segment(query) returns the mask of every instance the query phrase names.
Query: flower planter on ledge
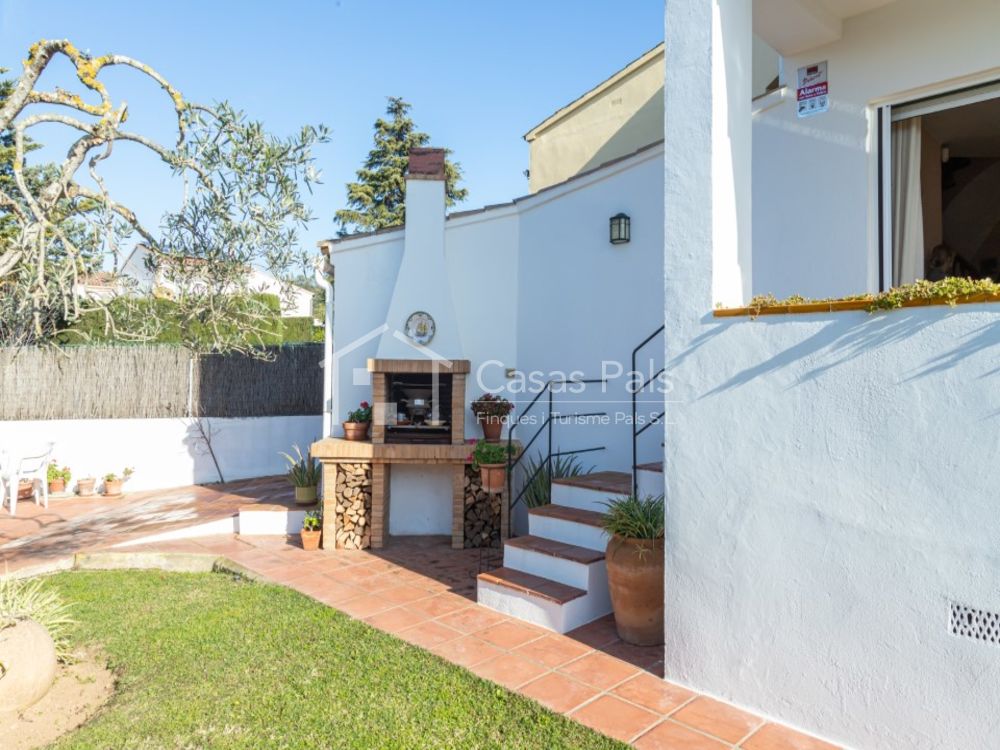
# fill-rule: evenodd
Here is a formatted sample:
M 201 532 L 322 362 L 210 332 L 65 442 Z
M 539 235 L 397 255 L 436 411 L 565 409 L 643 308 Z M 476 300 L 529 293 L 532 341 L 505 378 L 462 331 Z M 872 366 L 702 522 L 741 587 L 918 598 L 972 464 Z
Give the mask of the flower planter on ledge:
M 344 431 L 345 440 L 358 441 L 364 441 L 368 439 L 371 422 L 348 422 L 346 421 L 342 423 Z
M 507 468 L 507 464 L 481 464 L 480 467 L 481 484 L 484 491 L 491 494 L 497 494 L 503 492 L 506 486 Z

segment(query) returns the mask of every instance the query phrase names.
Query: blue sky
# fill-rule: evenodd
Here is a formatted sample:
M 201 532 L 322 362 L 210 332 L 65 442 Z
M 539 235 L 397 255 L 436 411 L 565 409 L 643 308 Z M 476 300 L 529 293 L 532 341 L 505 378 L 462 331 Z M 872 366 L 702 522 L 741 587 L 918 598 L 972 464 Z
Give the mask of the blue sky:
M 626 0 L 614 3 L 591 0 L 510 0 L 490 3 L 471 0 L 304 1 L 140 0 L 129 2 L 62 0 L 0 0 L 0 64 L 16 75 L 29 45 L 40 38 L 67 38 L 94 55 L 112 52 L 130 55 L 156 68 L 190 99 L 205 102 L 228 100 L 277 134 L 290 134 L 306 123 L 324 123 L 332 129 L 331 142 L 316 151 L 324 182 L 308 200 L 316 219 L 301 236 L 308 246 L 335 233 L 332 214 L 345 203 L 345 187 L 371 146 L 371 123 L 383 112 L 387 95 L 400 95 L 413 104 L 412 115 L 420 128 L 431 134 L 433 145 L 450 147 L 463 168 L 470 196 L 461 209 L 502 202 L 527 192 L 527 145 L 521 136 L 535 124 L 662 40 L 663 0 Z M 177 207 L 181 189 L 158 161 L 125 143 L 103 169 L 115 197 L 135 207 L 144 221 L 155 225 L 163 211 Z M 171 142 L 169 102 L 155 85 L 133 72 L 112 70 L 101 74 L 114 99 L 129 102 L 130 128 Z M 41 81 L 79 90 L 66 62 L 47 72 Z M 68 141 L 57 131 L 37 130 L 36 137 L 49 145 L 47 156 L 58 157 Z

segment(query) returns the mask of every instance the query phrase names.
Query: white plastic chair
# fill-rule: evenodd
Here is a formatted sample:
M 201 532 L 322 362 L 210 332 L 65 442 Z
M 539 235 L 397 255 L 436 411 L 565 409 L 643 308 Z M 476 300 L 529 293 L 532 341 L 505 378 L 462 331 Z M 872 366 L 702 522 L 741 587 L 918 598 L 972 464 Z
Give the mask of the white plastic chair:
M 33 455 L 20 457 L 16 462 L 8 460 L 6 469 L 0 482 L 5 478 L 11 516 L 15 516 L 17 506 L 20 482 L 24 480 L 31 480 L 34 500 L 37 505 L 41 504 L 44 508 L 48 509 L 48 494 L 47 473 L 55 443 L 48 443 L 44 451 Z M 0 496 L 0 504 L 2 504 L 2 496 Z

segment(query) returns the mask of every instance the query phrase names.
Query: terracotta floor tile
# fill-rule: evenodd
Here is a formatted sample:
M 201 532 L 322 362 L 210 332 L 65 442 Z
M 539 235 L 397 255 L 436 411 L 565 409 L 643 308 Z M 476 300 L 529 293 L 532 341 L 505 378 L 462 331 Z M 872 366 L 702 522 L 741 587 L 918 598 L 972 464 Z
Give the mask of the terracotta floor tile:
M 627 742 L 660 721 L 660 716 L 644 709 L 639 708 L 610 695 L 604 695 L 571 713 L 572 718 L 601 733 L 622 741 Z
M 472 633 L 483 630 L 507 619 L 498 613 L 480 606 L 474 606 L 439 618 L 440 622 L 464 633 Z
M 525 623 L 509 620 L 489 627 L 481 631 L 477 632 L 477 636 L 503 649 L 512 650 L 531 641 L 536 640 L 543 636 L 545 631 Z
M 740 745 L 747 750 L 840 750 L 837 746 L 777 724 L 767 724 Z
M 506 652 L 474 636 L 468 635 L 434 646 L 431 651 L 454 664 L 468 668 L 505 654 Z
M 549 670 L 536 662 L 508 653 L 503 654 L 473 667 L 472 671 L 479 676 L 513 690 L 524 684 L 537 678 Z
M 638 674 L 639 670 L 633 666 L 599 652 L 595 652 L 560 667 L 560 671 L 580 681 L 602 690 L 606 690 L 619 683 Z
M 616 695 L 660 714 L 668 714 L 682 704 L 694 697 L 694 693 L 647 673 L 643 673 L 615 688 L 612 692 Z
M 340 603 L 356 598 L 360 595 L 364 595 L 360 589 L 344 584 L 331 582 L 324 587 L 313 591 L 307 595 L 329 606 L 339 607 Z
M 410 643 L 426 649 L 430 649 L 436 646 L 462 636 L 459 632 L 454 629 L 442 625 L 435 621 L 425 621 L 414 626 L 397 632 L 396 635 Z
M 664 649 L 663 645 L 653 646 L 638 646 L 620 641 L 600 647 L 601 651 L 645 670 L 657 663 L 662 661 L 664 657 Z
M 425 590 L 409 585 L 402 585 L 382 591 L 377 595 L 395 604 L 406 604 L 432 596 Z
M 397 606 L 377 595 L 371 595 L 365 594 L 358 597 L 339 602 L 336 606 L 337 608 L 353 617 L 361 619 L 374 615 Z
M 594 688 L 555 672 L 550 672 L 521 687 L 518 692 L 537 701 L 552 710 L 561 713 L 567 713 L 598 695 L 598 691 Z
M 557 634 L 552 634 L 525 644 L 515 649 L 516 653 L 540 662 L 552 668 L 558 667 L 570 661 L 585 655 L 591 651 L 590 647 Z
M 728 750 L 731 746 L 673 722 L 668 719 L 644 734 L 633 743 L 637 750 Z
M 673 714 L 670 718 L 731 743 L 738 742 L 763 723 L 762 719 L 722 702 L 704 696 L 700 696 Z
M 470 607 L 471 603 L 462 597 L 448 593 L 439 593 L 428 598 L 415 601 L 406 605 L 406 609 L 414 613 L 431 619 L 440 617 Z
M 370 625 L 391 634 L 395 634 L 405 629 L 414 627 L 416 623 L 411 613 L 400 607 L 396 607 L 385 611 L 367 618 L 364 621 Z
M 606 646 L 619 641 L 613 618 L 609 615 L 592 622 L 566 634 L 569 638 L 595 648 Z

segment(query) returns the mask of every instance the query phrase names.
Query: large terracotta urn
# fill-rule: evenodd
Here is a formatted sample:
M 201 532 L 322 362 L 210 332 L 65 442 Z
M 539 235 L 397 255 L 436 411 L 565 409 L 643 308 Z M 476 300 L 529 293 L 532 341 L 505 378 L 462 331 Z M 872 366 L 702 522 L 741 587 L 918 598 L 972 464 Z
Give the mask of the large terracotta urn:
M 610 593 L 618 635 L 624 642 L 642 646 L 663 644 L 664 638 L 664 539 L 631 539 L 615 535 L 607 542 L 606 561 Z
M 22 710 L 37 702 L 47 693 L 55 678 L 57 665 L 57 657 L 54 643 L 46 628 L 33 620 L 24 620 L 0 630 L 0 715 Z

